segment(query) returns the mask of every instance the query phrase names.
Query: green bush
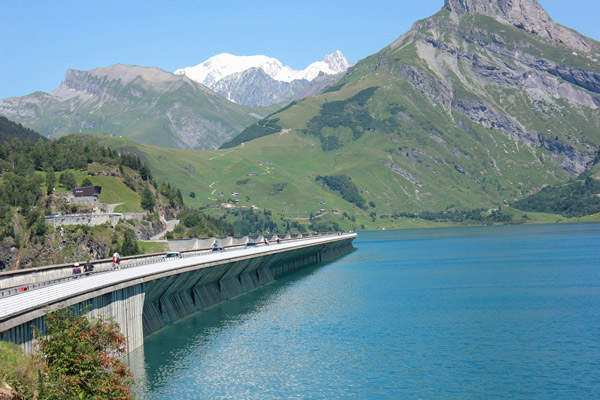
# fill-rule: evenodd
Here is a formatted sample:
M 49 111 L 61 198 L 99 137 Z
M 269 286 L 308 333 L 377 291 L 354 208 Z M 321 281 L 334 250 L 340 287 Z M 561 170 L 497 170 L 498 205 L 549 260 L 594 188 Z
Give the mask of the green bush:
M 255 124 L 250 126 L 243 131 L 238 135 L 228 142 L 222 145 L 220 149 L 232 148 L 244 142 L 245 142 L 281 131 L 282 128 L 278 125 L 279 118 L 273 118 L 271 119 L 264 119 L 260 121 Z
M 156 204 L 156 200 L 155 197 L 152 192 L 149 188 L 148 186 L 144 186 L 141 196 L 141 207 L 145 210 L 152 212 L 153 211 Z
M 59 178 L 59 182 L 63 185 L 66 190 L 72 190 L 76 185 L 76 179 L 73 173 L 69 171 L 66 171 L 61 174 Z
M 318 137 L 321 141 L 323 151 L 330 151 L 344 146 L 337 136 L 329 135 L 325 133 L 327 128 L 335 129 L 339 127 L 348 127 L 352 132 L 352 140 L 356 140 L 360 138 L 366 130 L 371 129 L 375 122 L 367 110 L 363 108 L 372 97 L 378 87 L 370 87 L 343 101 L 335 101 L 324 103 L 319 114 L 311 119 L 307 125 L 305 132 Z
M 35 330 L 38 351 L 30 355 L 25 354 L 20 346 L 0 341 L 0 387 L 11 388 L 13 399 L 64 400 L 78 400 L 105 399 L 128 400 L 132 398 L 131 392 L 132 374 L 118 358 L 125 353 L 125 339 L 116 322 L 102 318 L 89 318 L 70 309 L 62 309 L 50 313 L 45 317 L 46 325 L 46 333 Z
M 55 400 L 78 399 L 131 399 L 131 373 L 123 363 L 116 358 L 126 353 L 125 338 L 116 322 L 100 318 L 87 319 L 84 315 L 77 314 L 71 309 L 62 309 L 50 313 L 46 316 L 47 336 L 37 332 L 39 352 L 48 367 L 43 376 L 44 390 L 41 399 Z
M 136 255 L 140 253 L 140 251 L 137 242 L 135 233 L 132 229 L 128 228 L 124 233 L 123 242 L 121 248 L 121 252 L 120 252 L 122 256 L 127 256 Z
M 568 217 L 579 217 L 600 212 L 600 197 L 596 194 L 600 193 L 600 182 L 588 176 L 584 179 L 571 181 L 565 184 L 546 187 L 537 193 L 514 203 L 513 207 L 523 211 L 541 212 L 559 214 Z

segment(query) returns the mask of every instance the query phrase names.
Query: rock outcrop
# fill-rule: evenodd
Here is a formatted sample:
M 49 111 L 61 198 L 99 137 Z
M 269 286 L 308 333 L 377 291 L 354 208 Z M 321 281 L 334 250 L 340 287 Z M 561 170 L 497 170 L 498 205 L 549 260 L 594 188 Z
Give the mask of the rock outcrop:
M 415 24 L 412 29 L 390 46 L 392 52 L 411 42 L 416 47 L 418 56 L 427 65 L 426 69 L 414 64 L 393 64 L 386 67 L 406 79 L 414 89 L 425 96 L 431 102 L 441 105 L 445 110 L 465 115 L 472 121 L 488 129 L 499 130 L 529 146 L 543 148 L 552 153 L 554 159 L 570 177 L 578 176 L 593 159 L 594 145 L 582 145 L 586 138 L 570 143 L 551 132 L 563 124 L 565 119 L 577 118 L 582 109 L 597 110 L 600 106 L 600 70 L 598 64 L 600 47 L 598 43 L 552 21 L 536 0 L 446 0 L 444 8 L 452 13 L 450 18 L 428 18 Z M 508 24 L 525 32 L 519 41 L 506 40 L 503 28 L 493 30 L 474 25 L 466 30 L 458 21 L 471 14 L 479 14 L 493 18 L 501 24 Z M 503 97 L 512 92 L 522 92 L 534 108 L 529 111 L 508 112 Z M 562 114 L 562 121 L 543 132 L 531 126 L 527 112 L 550 115 L 545 120 L 553 119 Z M 560 61 L 551 51 L 562 55 Z
M 591 52 L 594 48 L 594 44 L 591 40 L 576 32 L 562 26 L 553 21 L 536 0 L 490 0 L 486 1 L 476 0 L 445 0 L 444 8 L 450 11 L 463 14 L 469 13 L 474 14 L 480 14 L 492 17 L 513 25 L 526 31 L 532 33 L 548 38 L 575 49 L 586 52 Z

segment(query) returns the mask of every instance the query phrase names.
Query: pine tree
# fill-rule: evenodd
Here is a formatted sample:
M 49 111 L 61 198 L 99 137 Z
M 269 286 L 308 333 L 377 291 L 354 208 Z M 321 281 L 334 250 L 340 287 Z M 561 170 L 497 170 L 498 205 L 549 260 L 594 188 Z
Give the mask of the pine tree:
M 56 179 L 55 175 L 54 170 L 50 169 L 46 171 L 46 176 L 47 194 L 49 195 L 53 193 L 55 184 L 56 183 Z
M 146 185 L 142 191 L 141 198 L 142 196 L 141 203 L 141 207 L 146 210 L 152 212 L 156 203 L 156 201 L 154 196 L 152 192 L 147 185 Z
M 121 256 L 127 256 L 139 254 L 139 249 L 134 231 L 131 229 L 127 229 L 124 234 L 123 242 L 121 248 Z

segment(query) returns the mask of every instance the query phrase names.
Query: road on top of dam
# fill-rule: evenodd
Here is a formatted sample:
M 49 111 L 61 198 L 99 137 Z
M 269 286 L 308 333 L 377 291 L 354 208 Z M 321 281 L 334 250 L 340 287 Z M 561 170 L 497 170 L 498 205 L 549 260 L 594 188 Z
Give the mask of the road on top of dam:
M 0 331 L 10 328 L 9 321 L 22 315 L 83 295 L 117 287 L 125 287 L 152 280 L 172 274 L 184 272 L 188 270 L 207 267 L 228 262 L 299 249 L 325 243 L 338 241 L 356 237 L 356 233 L 345 233 L 324 237 L 302 239 L 257 247 L 244 248 L 226 252 L 205 254 L 149 264 L 84 276 L 80 276 L 71 280 L 5 297 L 0 299 Z

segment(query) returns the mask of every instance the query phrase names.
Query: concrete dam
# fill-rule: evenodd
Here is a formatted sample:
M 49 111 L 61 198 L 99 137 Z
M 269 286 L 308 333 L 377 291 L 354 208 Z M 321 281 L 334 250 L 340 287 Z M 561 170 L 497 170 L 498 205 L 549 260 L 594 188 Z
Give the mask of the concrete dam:
M 137 264 L 128 268 L 97 273 L 87 276 L 69 277 L 55 283 L 38 287 L 32 284 L 31 290 L 13 292 L 0 298 L 0 340 L 22 345 L 26 351 L 33 351 L 33 327 L 45 331 L 44 315 L 50 310 L 72 306 L 79 311 L 87 310 L 91 316 L 113 317 L 127 338 L 128 352 L 142 345 L 144 337 L 181 318 L 269 283 L 295 270 L 311 264 L 323 262 L 351 251 L 355 233 L 346 233 L 295 239 L 256 247 L 243 247 L 222 252 L 193 252 L 172 260 L 163 260 Z M 23 271 L 18 271 L 20 283 L 28 277 L 30 282 L 36 281 L 34 276 L 23 276 Z

